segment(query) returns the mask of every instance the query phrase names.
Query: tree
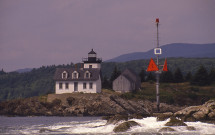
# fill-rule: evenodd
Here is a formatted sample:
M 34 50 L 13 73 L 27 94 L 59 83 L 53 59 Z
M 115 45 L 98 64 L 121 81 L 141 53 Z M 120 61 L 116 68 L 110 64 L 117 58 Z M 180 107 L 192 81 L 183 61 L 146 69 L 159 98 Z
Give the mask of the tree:
M 174 82 L 179 83 L 183 82 L 184 80 L 183 75 L 180 69 L 181 68 L 177 68 L 174 74 Z
M 147 81 L 155 81 L 155 77 L 154 73 L 150 72 L 147 77 Z
M 108 89 L 111 88 L 111 85 L 109 81 L 105 75 L 102 81 L 102 88 Z
M 143 68 L 139 74 L 141 81 L 141 82 L 145 82 L 147 80 L 145 79 L 146 75 L 145 68 L 144 70 Z
M 209 76 L 207 72 L 207 71 L 204 66 L 201 65 L 195 74 L 191 82 L 192 85 L 199 85 L 200 86 L 209 85 L 210 83 L 208 77 L 209 79 Z
M 209 74 L 209 78 L 210 82 L 215 82 L 215 68 L 213 67 L 212 67 Z
M 174 77 L 171 71 L 169 70 L 166 72 L 162 72 L 162 74 L 160 76 L 160 81 L 162 82 L 169 83 L 174 81 Z
M 121 73 L 120 69 L 119 71 L 116 65 L 114 68 L 114 70 L 111 75 L 110 82 L 112 87 L 113 80 L 114 81 Z
M 2 75 L 6 74 L 3 69 L 0 71 L 0 75 Z
M 190 72 L 188 72 L 185 77 L 185 80 L 188 81 L 188 82 L 192 80 L 192 73 Z

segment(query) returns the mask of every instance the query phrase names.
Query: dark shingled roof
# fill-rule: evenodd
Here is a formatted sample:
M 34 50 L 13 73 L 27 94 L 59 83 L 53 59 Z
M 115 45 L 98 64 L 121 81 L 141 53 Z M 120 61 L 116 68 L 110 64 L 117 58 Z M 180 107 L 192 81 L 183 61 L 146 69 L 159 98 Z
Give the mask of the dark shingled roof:
M 122 75 L 126 77 L 127 78 L 128 78 L 134 82 L 139 81 L 140 81 L 140 79 L 138 75 L 136 74 L 137 73 L 132 70 L 128 68 L 126 69 L 122 72 Z
M 56 81 L 95 81 L 99 79 L 100 76 L 101 78 L 100 73 L 101 73 L 100 69 L 90 68 L 83 68 L 85 69 L 81 68 L 83 69 L 79 68 L 57 68 L 55 72 L 54 79 Z M 72 77 L 72 73 L 75 71 L 77 71 L 79 73 L 79 77 L 77 79 L 73 79 Z M 62 74 L 65 70 L 68 74 L 68 75 L 67 79 L 62 79 Z M 84 78 L 84 75 L 86 71 L 89 71 L 91 75 L 91 77 L 89 78 Z

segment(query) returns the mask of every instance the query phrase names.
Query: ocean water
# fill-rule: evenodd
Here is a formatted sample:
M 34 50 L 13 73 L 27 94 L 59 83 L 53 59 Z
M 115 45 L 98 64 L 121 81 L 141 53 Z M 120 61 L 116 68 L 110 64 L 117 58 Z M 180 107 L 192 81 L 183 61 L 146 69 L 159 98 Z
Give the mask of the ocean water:
M 106 126 L 106 120 L 102 120 L 101 117 L 6 117 L 0 116 L 0 135 L 4 135 L 6 134 L 11 135 L 15 134 L 22 135 L 28 134 L 33 135 L 41 134 L 42 135 L 80 135 L 110 135 L 114 134 L 121 135 L 174 135 L 207 135 L 205 134 L 215 135 L 215 124 L 210 124 L 199 122 L 186 122 L 187 125 L 195 127 L 197 129 L 194 131 L 189 131 L 184 127 L 180 126 L 176 127 L 171 127 L 177 131 L 169 132 L 158 132 L 161 128 L 165 127 L 164 125 L 169 120 L 157 122 L 155 117 L 150 117 L 142 119 L 132 119 L 140 124 L 141 126 L 132 127 L 129 131 L 121 133 L 114 133 L 113 130 L 116 125 L 111 124 Z

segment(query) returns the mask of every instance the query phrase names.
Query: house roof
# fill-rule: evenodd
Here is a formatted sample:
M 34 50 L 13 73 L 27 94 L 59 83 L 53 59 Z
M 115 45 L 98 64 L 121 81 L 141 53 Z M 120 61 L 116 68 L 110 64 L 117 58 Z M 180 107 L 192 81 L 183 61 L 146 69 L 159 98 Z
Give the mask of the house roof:
M 125 76 L 125 77 L 131 81 L 135 82 L 140 81 L 140 79 L 138 75 L 136 74 L 137 73 L 132 70 L 128 68 L 124 70 L 121 75 Z
M 56 81 L 95 81 L 99 79 L 101 71 L 99 70 L 101 69 L 89 68 L 57 68 L 55 72 L 54 79 Z M 72 78 L 72 73 L 76 71 L 77 73 L 78 71 L 78 75 L 79 74 L 77 79 Z M 63 79 L 62 76 L 62 74 L 65 70 L 68 74 L 68 75 L 67 79 Z M 84 76 L 85 72 L 86 72 L 89 71 L 91 75 L 90 78 L 85 78 Z

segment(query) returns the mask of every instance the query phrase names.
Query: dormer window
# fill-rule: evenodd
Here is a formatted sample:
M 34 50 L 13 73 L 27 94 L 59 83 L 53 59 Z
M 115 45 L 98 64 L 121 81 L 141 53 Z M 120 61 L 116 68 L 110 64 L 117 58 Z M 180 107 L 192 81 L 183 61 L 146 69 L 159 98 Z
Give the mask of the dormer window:
M 67 79 L 68 78 L 68 74 L 65 70 L 62 74 L 62 79 Z
M 91 73 L 88 71 L 86 71 L 84 77 L 86 78 L 90 78 L 91 77 Z
M 72 73 L 72 78 L 75 79 L 77 79 L 79 74 L 77 73 L 79 72 L 75 71 Z

